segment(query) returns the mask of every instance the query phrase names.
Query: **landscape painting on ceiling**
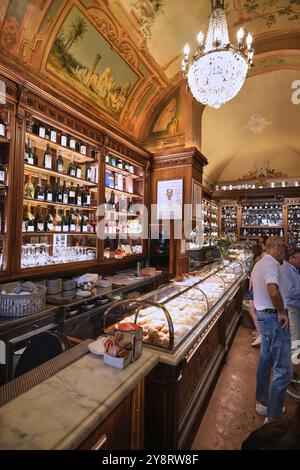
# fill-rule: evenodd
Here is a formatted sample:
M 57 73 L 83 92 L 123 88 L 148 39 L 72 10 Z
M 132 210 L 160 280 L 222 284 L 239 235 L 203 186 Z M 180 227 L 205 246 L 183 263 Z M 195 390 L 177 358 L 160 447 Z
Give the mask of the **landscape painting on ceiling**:
M 126 103 L 131 90 L 139 78 L 123 59 L 115 52 L 99 32 L 77 8 L 73 8 L 63 24 L 57 36 L 49 56 L 47 68 L 81 93 L 90 98 L 115 116 L 119 116 Z

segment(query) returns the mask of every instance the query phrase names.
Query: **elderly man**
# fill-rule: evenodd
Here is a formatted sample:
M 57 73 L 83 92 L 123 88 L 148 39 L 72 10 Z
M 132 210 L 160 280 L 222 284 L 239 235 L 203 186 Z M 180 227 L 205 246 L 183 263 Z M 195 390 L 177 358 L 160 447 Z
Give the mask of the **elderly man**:
M 257 373 L 256 404 L 256 413 L 267 416 L 265 422 L 270 422 L 279 418 L 284 410 L 283 404 L 287 387 L 292 378 L 291 347 L 291 342 L 286 300 L 286 295 L 280 277 L 280 269 L 285 253 L 284 243 L 281 238 L 271 237 L 266 242 L 266 253 L 262 259 L 256 263 L 251 276 L 254 294 L 254 301 L 261 337 L 260 358 Z M 271 388 L 270 383 L 272 370 L 273 374 Z
M 297 353 L 300 349 L 300 277 L 299 273 L 300 265 L 300 248 L 289 247 L 287 251 L 286 262 L 285 260 L 281 268 L 281 277 L 285 292 L 286 292 L 287 304 L 291 331 L 292 347 L 292 356 L 297 355 Z M 294 371 L 294 376 L 293 381 L 298 382 L 300 378 L 300 375 Z

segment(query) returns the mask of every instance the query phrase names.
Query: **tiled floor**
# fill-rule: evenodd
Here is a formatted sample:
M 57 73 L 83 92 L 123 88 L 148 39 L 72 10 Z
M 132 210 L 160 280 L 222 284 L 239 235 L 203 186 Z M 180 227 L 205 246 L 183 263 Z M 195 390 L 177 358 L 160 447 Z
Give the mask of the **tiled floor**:
M 252 338 L 250 329 L 241 326 L 238 331 L 231 348 L 226 362 L 221 373 L 215 389 L 192 446 L 192 450 L 233 450 L 240 449 L 243 441 L 251 432 L 259 427 L 263 424 L 264 418 L 255 413 L 255 403 L 256 369 L 259 356 L 259 349 L 251 347 Z M 294 414 L 297 401 L 286 395 L 287 414 Z

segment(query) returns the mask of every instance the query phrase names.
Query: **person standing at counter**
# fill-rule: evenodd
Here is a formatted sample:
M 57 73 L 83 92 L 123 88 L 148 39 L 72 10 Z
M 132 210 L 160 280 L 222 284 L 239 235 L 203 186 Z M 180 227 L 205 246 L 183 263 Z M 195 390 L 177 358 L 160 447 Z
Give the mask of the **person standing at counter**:
M 270 422 L 279 418 L 284 410 L 283 406 L 286 390 L 292 378 L 291 347 L 291 340 L 287 310 L 286 297 L 283 284 L 280 277 L 280 264 L 284 260 L 285 248 L 282 239 L 270 236 L 266 242 L 266 254 L 256 264 L 252 273 L 252 279 L 254 295 L 254 302 L 261 335 L 260 358 L 257 371 L 256 404 L 256 412 L 267 417 L 265 422 Z M 273 372 L 271 387 L 270 382 L 272 370 Z
M 256 337 L 252 343 L 251 345 L 255 347 L 260 345 L 261 343 L 261 337 L 254 304 L 254 303 L 252 280 L 250 276 L 250 280 L 248 293 L 249 309 L 249 313 L 253 321 L 255 328 L 255 333 Z M 262 255 L 262 249 L 261 245 L 256 245 L 252 247 L 253 258 L 250 267 L 250 273 L 251 273 L 256 263 L 261 259 Z
M 291 342 L 292 354 L 296 352 L 300 347 L 300 276 L 299 272 L 300 266 L 300 249 L 291 247 L 287 251 L 286 259 L 281 267 L 281 274 L 282 280 L 286 293 L 288 312 L 290 324 L 292 344 Z M 300 375 L 294 372 L 293 381 L 300 381 Z

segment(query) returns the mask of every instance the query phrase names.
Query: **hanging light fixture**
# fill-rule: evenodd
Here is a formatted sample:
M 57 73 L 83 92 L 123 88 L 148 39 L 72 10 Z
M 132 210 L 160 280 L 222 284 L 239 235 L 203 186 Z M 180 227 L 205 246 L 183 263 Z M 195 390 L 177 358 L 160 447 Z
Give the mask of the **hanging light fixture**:
M 197 35 L 198 47 L 193 56 L 189 59 L 190 49 L 188 43 L 184 48 L 184 57 L 182 63 L 182 70 L 184 75 L 187 79 L 190 90 L 197 101 L 217 109 L 223 104 L 235 97 L 243 86 L 248 71 L 253 64 L 254 51 L 252 47 L 252 37 L 249 32 L 246 38 L 246 45 L 243 41 L 244 35 L 244 31 L 241 27 L 237 34 L 237 45 L 230 44 L 227 24 L 224 6 L 224 0 L 211 0 L 212 6 L 212 12 L 210 17 L 208 31 L 204 43 L 204 36 L 202 32 Z

